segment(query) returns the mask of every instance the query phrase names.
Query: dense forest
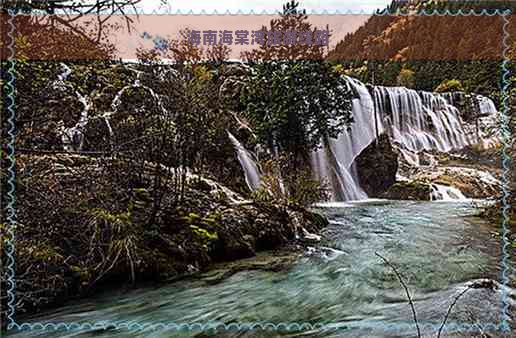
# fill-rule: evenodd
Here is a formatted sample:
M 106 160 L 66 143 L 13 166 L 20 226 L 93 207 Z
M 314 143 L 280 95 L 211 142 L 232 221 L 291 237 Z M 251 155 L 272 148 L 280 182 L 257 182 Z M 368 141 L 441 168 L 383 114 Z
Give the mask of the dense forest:
M 514 11 L 514 2 L 510 1 L 411 1 L 393 1 L 387 9 L 378 11 L 378 15 L 373 16 L 355 32 L 349 34 L 330 51 L 328 57 L 332 59 L 343 60 L 344 64 L 357 70 L 354 74 L 359 75 L 364 81 L 393 86 L 403 79 L 403 70 L 412 77 L 412 84 L 416 89 L 432 91 L 445 80 L 456 79 L 461 81 L 463 89 L 489 95 L 499 92 L 501 75 L 500 66 L 504 21 L 500 15 L 488 16 L 410 16 L 387 15 L 387 13 L 407 13 L 416 14 L 424 11 L 428 13 L 449 11 L 453 13 L 459 10 L 476 12 L 508 9 Z M 514 41 L 516 34 L 516 26 L 508 16 L 507 33 L 509 37 L 508 44 L 510 48 L 507 57 L 511 58 L 516 52 Z M 370 64 L 364 68 L 365 58 Z

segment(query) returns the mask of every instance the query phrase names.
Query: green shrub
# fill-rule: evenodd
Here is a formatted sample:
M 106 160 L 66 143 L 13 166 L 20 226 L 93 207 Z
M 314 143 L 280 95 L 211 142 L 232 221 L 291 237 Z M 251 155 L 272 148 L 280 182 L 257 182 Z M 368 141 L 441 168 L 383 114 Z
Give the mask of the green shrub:
M 415 85 L 415 72 L 409 69 L 405 68 L 403 68 L 397 77 L 396 81 L 398 86 L 403 86 L 409 88 L 413 88 Z
M 326 182 L 321 182 L 313 177 L 311 170 L 307 169 L 305 170 L 300 170 L 296 173 L 289 176 L 288 179 L 289 202 L 306 207 L 318 202 L 324 201 L 328 199 L 328 188 Z
M 196 225 L 190 225 L 190 228 L 192 232 L 195 236 L 198 241 L 203 245 L 203 247 L 207 248 L 209 244 L 213 241 L 219 240 L 218 239 L 218 234 L 215 232 L 211 232 L 207 230 Z
M 440 83 L 434 90 L 436 92 L 449 92 L 460 91 L 464 91 L 464 88 L 462 84 L 459 80 L 453 79 L 451 80 L 445 80 Z

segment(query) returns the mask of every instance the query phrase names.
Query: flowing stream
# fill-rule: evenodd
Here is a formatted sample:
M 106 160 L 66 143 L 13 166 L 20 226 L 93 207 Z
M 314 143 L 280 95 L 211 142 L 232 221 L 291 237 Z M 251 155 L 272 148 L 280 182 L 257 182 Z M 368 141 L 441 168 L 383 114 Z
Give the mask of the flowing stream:
M 424 202 L 370 200 L 365 202 L 324 204 L 318 207 L 332 222 L 321 234 L 323 239 L 311 247 L 288 269 L 278 272 L 260 270 L 239 272 L 217 284 L 210 284 L 202 277 L 179 281 L 171 284 L 149 286 L 134 290 L 113 290 L 86 300 L 76 301 L 64 307 L 25 320 L 29 322 L 58 322 L 93 323 L 97 322 L 180 323 L 261 323 L 272 322 L 325 323 L 340 326 L 340 330 L 327 330 L 307 327 L 303 332 L 238 329 L 210 331 L 202 333 L 198 330 L 177 332 L 148 326 L 142 331 L 134 331 L 92 328 L 81 331 L 46 331 L 13 333 L 15 337 L 283 337 L 416 337 L 416 332 L 404 292 L 392 270 L 375 253 L 379 253 L 397 267 L 411 290 L 424 334 L 434 334 L 428 323 L 439 325 L 450 303 L 467 282 L 480 278 L 500 279 L 501 240 L 493 235 L 493 226 L 473 216 L 478 211 L 471 201 L 438 203 Z M 462 296 L 447 322 L 450 328 L 455 323 L 495 323 L 500 320 L 501 305 L 499 292 L 482 292 L 476 290 Z M 386 330 L 386 325 L 395 325 Z

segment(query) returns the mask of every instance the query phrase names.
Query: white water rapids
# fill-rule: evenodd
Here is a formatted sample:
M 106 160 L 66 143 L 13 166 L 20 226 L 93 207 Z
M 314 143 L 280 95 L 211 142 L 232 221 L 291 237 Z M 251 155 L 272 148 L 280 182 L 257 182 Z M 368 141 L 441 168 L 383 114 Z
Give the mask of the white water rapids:
M 450 186 L 446 186 L 435 183 L 431 185 L 431 190 L 432 188 L 430 199 L 433 200 L 449 201 L 458 200 L 468 200 L 462 193 L 459 189 Z

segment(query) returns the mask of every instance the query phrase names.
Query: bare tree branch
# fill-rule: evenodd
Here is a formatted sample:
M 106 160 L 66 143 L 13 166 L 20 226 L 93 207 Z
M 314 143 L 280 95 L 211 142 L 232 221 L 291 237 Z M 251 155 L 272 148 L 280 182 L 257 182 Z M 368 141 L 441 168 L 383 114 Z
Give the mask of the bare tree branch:
M 462 295 L 463 295 L 473 287 L 469 286 L 464 290 L 461 293 L 455 297 L 453 302 L 450 305 L 447 312 L 439 329 L 438 332 L 437 338 L 440 338 L 441 336 L 442 331 L 453 308 L 454 306 Z
M 375 251 L 375 255 L 381 258 L 386 264 L 390 266 L 396 275 L 404 289 L 405 289 L 406 295 L 408 299 L 413 315 L 413 317 L 417 330 L 418 335 L 417 333 L 418 338 L 421 338 L 421 334 L 414 304 L 410 295 L 408 288 L 400 274 L 394 266 L 393 264 L 392 264 L 385 258 L 376 252 Z
M 0 13 L 6 14 L 11 10 L 17 10 L 26 13 L 30 13 L 35 10 L 39 11 L 43 11 L 50 14 L 57 14 L 51 17 L 50 21 L 51 23 L 56 21 L 72 30 L 75 33 L 93 43 L 100 42 L 104 26 L 104 23 L 116 13 L 121 13 L 125 20 L 128 32 L 131 32 L 131 26 L 134 22 L 132 18 L 123 10 L 127 7 L 132 8 L 137 18 L 139 17 L 136 5 L 143 0 L 102 0 L 78 2 L 67 0 L 57 0 L 53 1 L 41 0 L 35 0 L 31 1 L 23 0 L 15 0 L 13 1 L 3 1 L 0 5 Z M 72 24 L 90 14 L 96 14 L 98 27 L 96 27 L 97 31 L 94 35 L 97 36 L 95 40 L 87 36 L 87 32 L 78 25 Z M 100 15 L 107 15 L 107 18 L 101 20 Z M 160 1 L 164 3 L 167 1 Z

